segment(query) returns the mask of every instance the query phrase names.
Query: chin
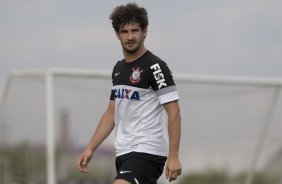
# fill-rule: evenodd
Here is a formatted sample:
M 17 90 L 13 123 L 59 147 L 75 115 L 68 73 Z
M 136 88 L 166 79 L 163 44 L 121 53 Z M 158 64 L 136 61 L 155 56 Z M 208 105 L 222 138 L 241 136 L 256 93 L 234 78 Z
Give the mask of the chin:
M 129 49 L 125 48 L 124 50 L 128 53 L 132 54 L 137 52 L 138 50 L 138 48 Z

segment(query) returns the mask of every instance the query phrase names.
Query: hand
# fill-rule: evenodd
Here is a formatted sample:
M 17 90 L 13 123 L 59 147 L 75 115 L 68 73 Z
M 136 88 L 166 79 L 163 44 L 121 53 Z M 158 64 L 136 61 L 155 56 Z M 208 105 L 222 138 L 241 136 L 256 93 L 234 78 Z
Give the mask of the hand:
M 181 175 L 182 169 L 181 164 L 178 158 L 168 158 L 166 165 L 166 179 L 170 180 L 168 181 L 170 182 L 177 179 L 178 176 Z
M 85 150 L 80 156 L 77 162 L 77 167 L 79 171 L 84 173 L 88 173 L 89 171 L 88 165 L 92 157 L 93 153 L 93 151 L 89 149 L 86 148 Z

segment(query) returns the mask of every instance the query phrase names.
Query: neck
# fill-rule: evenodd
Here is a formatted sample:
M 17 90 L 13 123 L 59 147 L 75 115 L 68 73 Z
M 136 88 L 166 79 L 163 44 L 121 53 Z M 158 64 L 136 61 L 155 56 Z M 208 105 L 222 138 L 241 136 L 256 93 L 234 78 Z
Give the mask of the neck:
M 125 61 L 128 63 L 134 61 L 143 55 L 147 50 L 145 47 L 143 47 L 137 50 L 137 51 L 133 53 L 129 53 L 125 51 L 122 53 L 124 53 Z

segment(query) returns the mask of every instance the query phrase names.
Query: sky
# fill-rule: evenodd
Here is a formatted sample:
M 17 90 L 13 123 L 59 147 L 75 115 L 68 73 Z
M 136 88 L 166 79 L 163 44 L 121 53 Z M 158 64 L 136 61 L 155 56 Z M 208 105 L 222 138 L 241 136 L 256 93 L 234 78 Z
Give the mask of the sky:
M 282 78 L 282 21 L 281 17 L 282 7 L 282 1 L 276 0 L 238 0 L 234 1 L 228 0 L 208 0 L 200 1 L 194 0 L 184 1 L 166 1 L 156 0 L 154 1 L 136 1 L 136 3 L 147 8 L 149 15 L 149 32 L 145 45 L 150 50 L 168 63 L 174 73 L 206 75 L 269 77 Z M 29 0 L 25 1 L 15 0 L 0 0 L 0 90 L 3 85 L 8 73 L 14 70 L 20 69 L 79 68 L 98 69 L 111 71 L 116 61 L 123 58 L 121 47 L 119 42 L 116 38 L 109 19 L 109 15 L 115 6 L 131 1 L 118 1 L 114 0 L 100 1 L 87 0 L 83 1 L 65 0 Z

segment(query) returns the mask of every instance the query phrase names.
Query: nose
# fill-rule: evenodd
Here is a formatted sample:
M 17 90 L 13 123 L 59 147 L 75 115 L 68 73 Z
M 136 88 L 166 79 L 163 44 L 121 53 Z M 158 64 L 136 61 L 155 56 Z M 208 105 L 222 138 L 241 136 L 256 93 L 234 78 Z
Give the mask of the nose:
M 128 35 L 128 39 L 131 40 L 135 37 L 134 36 L 132 32 L 129 32 Z

